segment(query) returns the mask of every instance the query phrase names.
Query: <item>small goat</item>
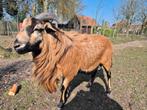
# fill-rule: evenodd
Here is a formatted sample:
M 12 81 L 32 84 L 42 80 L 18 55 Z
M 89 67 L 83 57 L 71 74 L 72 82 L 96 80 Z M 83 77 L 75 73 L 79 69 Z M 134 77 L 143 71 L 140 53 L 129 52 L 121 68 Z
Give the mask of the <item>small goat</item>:
M 16 39 L 14 45 L 15 50 L 19 53 L 22 54 L 29 52 L 32 52 L 33 60 L 35 64 L 35 67 L 33 75 L 43 87 L 51 93 L 56 91 L 58 81 L 62 78 L 64 79 L 62 83 L 61 96 L 61 98 L 58 107 L 63 107 L 69 95 L 68 88 L 70 84 L 70 83 L 77 74 L 79 70 L 83 71 L 87 73 L 91 74 L 91 78 L 88 84 L 90 86 L 92 86 L 94 80 L 97 72 L 97 69 L 100 65 L 103 66 L 107 74 L 108 80 L 105 82 L 106 90 L 109 94 L 111 90 L 110 82 L 111 74 L 110 69 L 112 65 L 112 44 L 106 37 L 99 35 L 94 35 L 82 34 L 71 32 L 73 33 L 67 32 L 63 32 L 58 29 L 50 23 L 48 21 L 48 23 L 38 19 L 29 17 L 31 18 L 25 18 L 22 24 L 22 29 L 17 34 Z

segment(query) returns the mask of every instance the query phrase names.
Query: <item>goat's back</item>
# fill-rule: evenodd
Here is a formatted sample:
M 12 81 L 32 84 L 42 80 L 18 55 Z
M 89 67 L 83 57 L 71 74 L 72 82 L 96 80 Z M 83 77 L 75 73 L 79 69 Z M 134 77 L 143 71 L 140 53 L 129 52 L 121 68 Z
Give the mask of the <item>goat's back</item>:
M 67 35 L 72 39 L 73 39 L 74 44 L 74 48 L 75 46 L 79 54 L 80 58 L 80 69 L 84 71 L 91 71 L 95 69 L 99 64 L 102 64 L 107 67 L 105 68 L 109 70 L 111 66 L 112 62 L 112 44 L 110 40 L 106 37 L 101 35 L 89 34 L 81 34 L 73 32 L 68 32 Z

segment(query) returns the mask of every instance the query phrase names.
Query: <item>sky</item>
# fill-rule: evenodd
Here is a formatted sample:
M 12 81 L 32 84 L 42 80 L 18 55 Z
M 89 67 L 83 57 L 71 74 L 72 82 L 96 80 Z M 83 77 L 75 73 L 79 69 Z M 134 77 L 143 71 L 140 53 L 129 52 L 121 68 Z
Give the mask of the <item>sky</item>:
M 111 26 L 115 21 L 114 14 L 114 10 L 118 9 L 121 3 L 121 0 L 82 0 L 83 3 L 85 7 L 84 8 L 82 12 L 81 13 L 82 15 L 89 16 L 95 19 L 96 19 L 97 23 L 100 24 L 101 24 L 103 20 L 108 21 L 110 24 Z M 96 14 L 97 12 L 97 16 L 96 18 Z

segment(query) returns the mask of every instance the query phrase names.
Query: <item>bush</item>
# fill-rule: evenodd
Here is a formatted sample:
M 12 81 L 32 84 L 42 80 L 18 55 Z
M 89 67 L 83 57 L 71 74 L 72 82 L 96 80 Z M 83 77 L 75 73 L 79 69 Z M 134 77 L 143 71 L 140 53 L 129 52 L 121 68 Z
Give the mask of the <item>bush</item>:
M 147 26 L 144 30 L 144 35 L 146 35 L 147 37 Z
M 103 29 L 99 29 L 98 32 L 99 33 L 102 35 L 104 35 L 108 37 L 112 37 L 116 37 L 117 33 L 118 33 L 117 30 L 111 29 L 109 28 L 105 29 L 101 28 Z M 114 33 L 114 36 L 113 35 Z

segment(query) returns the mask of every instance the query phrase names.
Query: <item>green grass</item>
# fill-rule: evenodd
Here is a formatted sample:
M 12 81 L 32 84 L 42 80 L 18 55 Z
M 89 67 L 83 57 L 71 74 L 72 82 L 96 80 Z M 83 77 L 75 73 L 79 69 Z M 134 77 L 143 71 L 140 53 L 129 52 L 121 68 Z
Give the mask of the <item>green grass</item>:
M 119 36 L 112 38 L 113 37 L 109 37 L 111 41 L 115 44 L 125 43 L 128 42 L 138 40 L 147 40 L 147 37 L 141 36 L 129 35 L 131 36 L 127 37 L 124 35 L 117 35 Z

